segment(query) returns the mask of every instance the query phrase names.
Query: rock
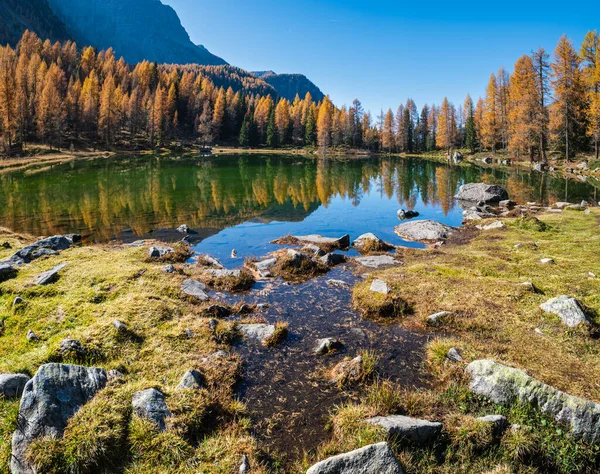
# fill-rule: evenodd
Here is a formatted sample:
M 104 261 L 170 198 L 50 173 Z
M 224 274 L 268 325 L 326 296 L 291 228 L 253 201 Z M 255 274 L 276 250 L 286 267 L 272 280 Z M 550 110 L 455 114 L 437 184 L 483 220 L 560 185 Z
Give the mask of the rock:
M 468 221 L 483 220 L 484 216 L 480 213 L 474 210 L 466 210 L 462 212 L 463 221 L 467 222 Z
M 351 360 L 346 360 L 341 362 L 334 367 L 331 372 L 331 379 L 333 382 L 346 383 L 351 383 L 360 380 L 362 373 L 362 356 L 358 356 Z
M 339 340 L 335 338 L 326 338 L 317 340 L 314 350 L 315 355 L 323 355 L 332 352 L 340 350 L 343 348 L 343 344 Z
M 241 270 L 237 269 L 236 270 L 222 269 L 210 269 L 206 271 L 206 273 L 218 279 L 229 278 L 229 277 L 238 278 L 241 276 Z
M 223 269 L 225 268 L 223 264 L 217 259 L 207 254 L 199 257 L 198 261 L 201 262 L 207 266 L 211 266 L 219 269 Z
M 302 252 L 306 253 L 313 258 L 318 258 L 324 256 L 326 253 L 321 248 L 314 244 L 309 244 L 304 246 L 301 250 Z
M 185 224 L 181 224 L 177 229 L 178 232 L 184 234 L 190 233 L 189 232 L 189 227 Z
M 452 159 L 455 164 L 459 164 L 460 163 L 464 160 L 463 155 L 459 152 L 455 152 Z
M 149 249 L 149 258 L 160 258 L 164 257 L 170 253 L 174 252 L 174 249 L 170 247 L 158 246 L 154 246 Z
M 43 248 L 41 249 L 36 250 L 31 254 L 33 260 L 40 258 L 43 256 L 56 256 L 60 254 L 56 251 L 49 249 Z
M 201 389 L 205 384 L 205 380 L 202 374 L 195 370 L 188 370 L 184 375 L 181 381 L 177 387 L 177 389 Z
M 535 163 L 533 169 L 535 171 L 540 172 L 544 172 L 547 168 L 547 164 L 545 163 Z
M 554 259 L 550 258 L 544 258 L 540 260 L 540 263 L 545 264 L 553 264 L 555 263 Z
M 115 369 L 114 369 L 107 371 L 107 378 L 109 382 L 110 382 L 124 378 L 125 376 L 123 373 Z
M 558 315 L 562 322 L 568 327 L 575 327 L 583 323 L 590 324 L 586 316 L 577 300 L 571 297 L 565 295 L 561 295 L 548 301 L 540 306 L 543 311 Z
M 15 399 L 21 397 L 22 393 L 26 384 L 30 379 L 27 375 L 21 374 L 0 374 L 0 398 L 9 399 Z
M 124 323 L 118 320 L 114 320 L 116 321 L 113 321 L 113 325 L 117 331 L 118 332 L 126 332 L 127 330 L 127 325 Z
M 385 267 L 396 266 L 401 264 L 393 256 L 389 255 L 376 255 L 372 256 L 368 256 L 358 257 L 354 259 L 355 262 L 365 267 L 377 269 Z
M 13 435 L 12 444 L 11 473 L 16 474 L 32 474 L 37 471 L 28 463 L 26 456 L 27 451 L 32 442 L 41 437 L 51 437 L 58 438 L 62 437 L 68 421 L 80 408 L 91 400 L 95 394 L 106 386 L 107 380 L 107 374 L 103 369 L 53 363 L 44 365 L 39 368 L 36 374 L 25 386 L 19 409 L 19 422 Z
M 446 355 L 447 359 L 453 362 L 462 362 L 463 358 L 459 351 L 455 348 L 451 348 Z
M 567 208 L 572 205 L 573 205 L 572 203 L 564 202 L 556 202 L 558 203 L 554 203 L 553 207 L 556 209 L 560 209 L 562 210 Z
M 275 332 L 275 326 L 266 324 L 239 324 L 239 330 L 242 335 L 248 339 L 263 342 L 269 339 Z
M 218 325 L 218 321 L 214 319 L 210 319 L 208 322 L 209 329 L 214 333 L 215 332 Z
M 7 280 L 16 276 L 18 272 L 16 268 L 14 268 L 11 264 L 4 262 L 0 262 L 0 282 Z
M 68 265 L 66 263 L 62 263 L 43 273 L 35 280 L 35 285 L 45 285 L 50 284 L 56 282 L 59 278 L 59 272 Z
M 419 213 L 413 210 L 407 210 L 402 209 L 398 210 L 397 215 L 400 220 L 407 220 L 415 218 L 419 216 Z
M 385 242 L 378 237 L 372 233 L 366 233 L 361 235 L 353 242 L 353 246 L 360 251 L 372 250 L 381 251 L 389 250 L 393 248 L 393 246 Z
M 73 243 L 77 243 L 81 241 L 81 236 L 74 234 L 69 237 L 58 235 L 43 239 L 27 246 L 15 253 L 9 260 L 9 262 L 13 262 L 18 265 L 22 265 L 30 262 L 46 254 L 43 250 L 54 252 L 50 254 L 54 255 L 56 251 L 61 251 L 70 248 Z
M 350 247 L 350 235 L 345 235 L 338 238 L 331 238 L 323 237 L 319 235 L 309 235 L 305 236 L 294 236 L 291 238 L 301 243 L 314 244 L 318 246 L 325 246 L 331 248 L 344 249 Z
M 487 164 L 492 164 L 494 160 L 493 159 L 492 157 L 486 157 L 482 159 L 482 163 L 483 162 Z
M 503 200 L 499 202 L 499 206 L 510 209 L 516 206 L 517 205 L 514 201 L 510 200 Z
M 521 286 L 523 290 L 536 293 L 536 289 L 533 283 L 529 282 L 524 282 L 519 285 Z
M 175 273 L 176 269 L 175 268 L 172 264 L 169 264 L 164 267 L 164 272 L 168 274 L 172 274 Z
M 475 419 L 480 422 L 486 423 L 492 425 L 492 432 L 495 437 L 500 437 L 508 428 L 510 424 L 507 418 L 501 415 L 489 415 Z
M 261 277 L 266 278 L 272 276 L 271 269 L 275 266 L 277 262 L 277 258 L 269 258 L 252 264 Z
M 19 297 L 21 296 L 16 296 L 13 301 L 12 306 L 14 307 L 23 304 L 24 302 L 23 298 Z
M 403 474 L 403 471 L 394 454 L 388 444 L 384 442 L 367 446 L 350 452 L 331 457 L 314 465 L 308 469 L 307 474 Z
M 239 469 L 239 474 L 246 474 L 250 472 L 250 466 L 249 461 L 246 455 L 243 455 Z
M 171 414 L 166 404 L 163 393 L 153 388 L 135 393 L 132 400 L 133 409 L 134 413 L 140 417 L 151 421 L 161 432 L 166 430 L 165 420 L 171 416 Z
M 470 183 L 460 186 L 458 194 L 454 197 L 459 200 L 465 201 L 489 203 L 498 203 L 501 201 L 508 200 L 509 198 L 507 191 L 503 188 L 497 185 L 491 185 L 484 183 Z
M 367 423 L 383 427 L 390 438 L 409 441 L 415 443 L 427 443 L 437 438 L 443 429 L 443 424 L 436 422 L 431 422 L 424 420 L 398 415 L 383 417 L 377 417 L 365 420 Z
M 335 253 L 329 253 L 319 259 L 320 263 L 327 266 L 336 266 L 342 264 L 346 262 L 346 257 L 343 255 Z
M 215 304 L 208 307 L 205 312 L 208 316 L 209 315 L 219 318 L 225 318 L 231 315 L 231 313 L 232 313 L 230 308 L 219 304 Z
M 448 311 L 441 311 L 443 312 L 436 313 L 431 315 L 427 317 L 427 323 L 429 326 L 438 327 L 444 324 L 449 318 L 449 317 L 453 315 L 453 313 Z
M 326 281 L 327 285 L 334 287 L 343 288 L 349 288 L 350 286 L 348 283 L 341 280 L 340 280 L 331 279 Z
M 496 404 L 510 405 L 516 402 L 528 403 L 542 412 L 553 416 L 556 422 L 568 427 L 576 439 L 582 439 L 589 443 L 594 444 L 600 441 L 600 405 L 580 398 L 569 395 L 539 381 L 528 375 L 524 371 L 502 365 L 492 360 L 480 360 L 470 363 L 466 370 L 471 379 L 470 384 L 471 392 L 486 397 Z
M 73 355 L 79 357 L 83 357 L 86 353 L 86 348 L 82 345 L 80 341 L 72 339 L 65 339 L 60 343 L 59 350 L 62 356 Z
M 482 226 L 477 226 L 476 225 L 477 229 L 485 231 L 490 230 L 503 229 L 506 227 L 504 223 L 500 221 L 497 221 L 490 224 Z
M 536 328 L 534 331 L 536 332 L 536 334 L 540 335 L 544 335 L 544 333 L 540 328 Z
M 504 166 L 511 166 L 512 162 L 510 159 L 505 159 L 501 161 L 501 164 Z
M 198 281 L 192 280 L 185 280 L 182 285 L 181 289 L 183 293 L 200 301 L 204 302 L 209 300 L 209 295 L 205 292 L 206 288 L 206 285 Z
M 36 335 L 34 331 L 30 329 L 27 333 L 26 335 L 26 339 L 31 342 L 39 341 L 40 340 L 38 336 Z
M 256 305 L 256 309 L 261 312 L 263 312 L 267 309 L 268 309 L 270 305 L 267 303 L 260 303 Z
M 370 291 L 384 295 L 388 295 L 390 292 L 390 290 L 386 282 L 382 280 L 376 279 L 377 280 L 373 280 L 372 285 L 371 283 Z
M 447 239 L 456 229 L 438 222 L 429 220 L 423 220 L 419 221 L 414 221 L 399 225 L 395 229 L 396 234 L 403 238 L 416 241 L 437 241 Z
M 189 339 L 190 339 L 194 338 L 194 334 L 192 330 L 190 328 L 186 328 L 184 331 L 185 336 Z
M 238 257 L 237 250 L 235 249 L 234 248 L 231 252 L 230 258 L 231 257 L 233 259 L 237 259 Z
M 216 360 L 228 358 L 229 354 L 223 350 L 219 350 L 211 354 L 206 357 L 201 359 L 200 362 L 203 364 L 208 364 Z

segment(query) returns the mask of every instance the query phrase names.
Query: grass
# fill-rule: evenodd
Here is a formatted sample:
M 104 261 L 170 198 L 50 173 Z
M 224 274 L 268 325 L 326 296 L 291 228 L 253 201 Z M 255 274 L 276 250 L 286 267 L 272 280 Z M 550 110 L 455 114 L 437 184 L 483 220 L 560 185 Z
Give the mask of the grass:
M 396 284 L 391 285 L 391 291 L 387 296 L 370 290 L 372 280 L 368 280 L 358 284 L 354 287 L 352 295 L 352 301 L 353 307 L 367 318 L 378 320 L 402 317 L 413 312 L 410 304 L 398 293 L 402 292 Z
M 373 239 L 365 239 L 360 246 L 357 247 L 358 251 L 362 254 L 368 255 L 373 254 L 381 253 L 382 252 L 386 252 L 393 249 L 394 247 L 387 243 L 379 240 Z
M 275 323 L 275 331 L 270 337 L 263 341 L 263 345 L 266 347 L 274 347 L 283 343 L 287 339 L 289 332 L 288 323 L 280 321 Z
M 327 273 L 328 267 L 304 255 L 298 259 L 295 260 L 292 256 L 288 255 L 287 250 L 277 252 L 277 262 L 271 271 L 272 275 L 282 277 L 285 281 L 297 283 L 302 282 L 323 274 Z
M 209 272 L 202 272 L 199 277 L 199 279 L 212 289 L 220 291 L 235 292 L 240 292 L 249 291 L 256 282 L 255 278 L 246 270 L 241 270 L 239 275 L 230 275 L 218 277 Z

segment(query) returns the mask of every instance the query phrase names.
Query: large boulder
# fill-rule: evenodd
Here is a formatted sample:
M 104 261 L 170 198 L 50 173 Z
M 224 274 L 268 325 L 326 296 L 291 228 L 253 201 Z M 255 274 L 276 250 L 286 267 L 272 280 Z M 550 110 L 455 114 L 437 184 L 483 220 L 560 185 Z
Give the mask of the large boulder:
M 498 203 L 501 201 L 509 199 L 507 191 L 503 188 L 497 185 L 491 185 L 484 183 L 469 183 L 460 187 L 458 193 L 454 198 L 465 201 L 491 203 Z
M 589 322 L 578 301 L 574 298 L 565 295 L 561 295 L 548 301 L 540 306 L 543 311 L 558 315 L 562 322 L 568 327 L 575 327 L 581 324 Z
M 0 394 L 3 398 L 8 399 L 18 398 L 22 395 L 24 388 L 26 384 L 30 379 L 29 377 L 23 374 L 0 374 Z
M 386 442 L 371 445 L 346 453 L 331 457 L 314 465 L 308 469 L 307 474 L 403 474 L 403 471 L 393 452 Z
M 166 404 L 164 395 L 159 391 L 153 388 L 137 392 L 133 397 L 132 402 L 134 413 L 142 418 L 146 419 L 153 423 L 160 431 L 165 431 L 166 427 L 165 420 L 171 416 L 171 414 Z
M 40 240 L 21 249 L 12 256 L 9 261 L 19 265 L 29 263 L 37 258 L 47 254 L 44 250 L 53 252 L 65 250 L 69 248 L 75 243 L 81 242 L 81 236 L 77 234 L 73 234 L 65 236 L 59 235 Z
M 13 435 L 12 444 L 11 473 L 16 474 L 32 474 L 36 472 L 26 459 L 26 452 L 31 443 L 41 437 L 62 437 L 68 421 L 79 409 L 93 398 L 95 394 L 106 386 L 107 380 L 107 374 L 104 369 L 52 363 L 41 366 L 36 374 L 25 386 L 19 409 L 19 422 Z
M 379 426 L 385 429 L 389 437 L 395 438 L 399 440 L 404 440 L 416 443 L 427 443 L 438 437 L 444 426 L 438 422 L 432 422 L 425 420 L 398 415 L 393 416 L 377 417 L 366 420 L 368 423 Z
M 554 417 L 555 421 L 569 428 L 575 438 L 584 440 L 589 443 L 596 443 L 600 441 L 600 404 L 569 395 L 539 381 L 528 375 L 524 371 L 506 366 L 491 360 L 477 360 L 467 366 L 466 371 L 470 378 L 470 388 L 472 392 L 485 397 L 495 403 L 506 405 L 510 405 L 516 402 L 528 403 L 545 413 Z
M 413 221 L 398 225 L 395 229 L 396 234 L 405 239 L 416 241 L 438 241 L 446 239 L 457 229 L 438 222 L 430 220 L 421 220 L 419 221 Z

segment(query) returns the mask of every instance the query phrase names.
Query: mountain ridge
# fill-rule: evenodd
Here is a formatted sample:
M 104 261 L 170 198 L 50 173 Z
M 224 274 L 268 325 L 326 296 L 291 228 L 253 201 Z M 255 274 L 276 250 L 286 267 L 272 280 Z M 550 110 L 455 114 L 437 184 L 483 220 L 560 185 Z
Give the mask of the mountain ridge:
M 290 101 L 293 101 L 297 94 L 302 100 L 306 95 L 306 93 L 310 93 L 312 97 L 316 102 L 320 102 L 325 98 L 325 94 L 321 91 L 319 87 L 311 81 L 305 75 L 298 73 L 291 74 L 287 73 L 279 74 L 271 70 L 265 71 L 256 71 L 252 72 L 256 77 L 263 80 L 274 88 L 280 96 L 285 98 Z

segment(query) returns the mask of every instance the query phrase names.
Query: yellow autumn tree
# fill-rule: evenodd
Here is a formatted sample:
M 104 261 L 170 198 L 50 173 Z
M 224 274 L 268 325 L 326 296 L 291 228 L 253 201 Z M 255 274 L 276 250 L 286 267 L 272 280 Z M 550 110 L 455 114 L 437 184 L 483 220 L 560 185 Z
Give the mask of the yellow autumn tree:
M 331 146 L 332 129 L 333 119 L 333 105 L 327 95 L 319 107 L 317 119 L 317 142 L 319 147 L 326 148 Z
M 486 91 L 486 95 L 484 100 L 481 127 L 481 142 L 484 148 L 489 149 L 495 152 L 497 146 L 500 141 L 500 132 L 498 115 L 498 107 L 497 103 L 498 93 L 497 81 L 496 77 L 493 73 L 490 77 Z
M 457 131 L 456 120 L 453 106 L 450 103 L 446 97 L 444 97 L 437 116 L 437 125 L 436 144 L 438 148 L 445 150 L 449 153 L 454 145 L 454 141 L 456 137 Z
M 528 153 L 533 162 L 534 148 L 540 143 L 537 134 L 536 116 L 538 112 L 539 99 L 534 66 L 530 56 L 525 55 L 517 60 L 511 80 L 511 87 L 510 96 L 511 100 L 509 118 L 509 149 L 519 154 L 524 153 Z

